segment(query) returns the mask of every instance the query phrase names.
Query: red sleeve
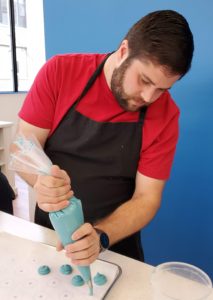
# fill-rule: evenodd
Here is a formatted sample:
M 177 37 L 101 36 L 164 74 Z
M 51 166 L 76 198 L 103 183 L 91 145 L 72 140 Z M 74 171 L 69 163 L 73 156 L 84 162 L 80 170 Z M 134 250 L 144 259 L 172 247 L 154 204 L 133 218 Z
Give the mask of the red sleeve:
M 169 94 L 167 94 L 166 97 L 162 103 L 157 103 L 150 110 L 148 109 L 146 118 L 144 123 L 143 132 L 143 142 L 141 156 L 138 167 L 138 171 L 146 176 L 153 178 L 165 180 L 169 178 L 171 170 L 176 148 L 178 138 L 179 130 L 178 122 L 180 113 L 178 108 L 171 98 Z M 162 111 L 162 105 L 164 101 L 165 103 L 164 112 L 162 113 L 160 119 L 159 116 L 159 111 Z M 155 115 L 159 117 L 155 119 Z
M 57 92 L 56 75 L 55 77 L 56 71 L 56 56 L 47 62 L 40 70 L 37 75 L 32 86 L 29 91 L 27 95 L 23 105 L 19 113 L 19 117 L 29 123 L 35 126 L 48 129 L 52 127 L 57 96 Z

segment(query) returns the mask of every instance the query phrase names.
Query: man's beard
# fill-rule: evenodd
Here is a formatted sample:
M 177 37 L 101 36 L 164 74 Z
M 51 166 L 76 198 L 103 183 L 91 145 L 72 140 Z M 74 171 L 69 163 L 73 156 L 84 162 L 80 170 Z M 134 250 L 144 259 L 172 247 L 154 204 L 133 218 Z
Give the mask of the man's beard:
M 127 70 L 130 66 L 132 62 L 132 58 L 128 58 L 120 65 L 121 66 L 113 70 L 111 81 L 111 90 L 118 103 L 121 107 L 127 111 L 136 111 L 140 110 L 141 107 L 136 106 L 136 107 L 130 105 L 130 100 L 134 100 L 134 98 L 137 100 L 135 101 L 141 100 L 142 103 L 143 101 L 139 95 L 139 97 L 131 97 L 127 95 L 124 91 L 123 86 L 124 78 Z

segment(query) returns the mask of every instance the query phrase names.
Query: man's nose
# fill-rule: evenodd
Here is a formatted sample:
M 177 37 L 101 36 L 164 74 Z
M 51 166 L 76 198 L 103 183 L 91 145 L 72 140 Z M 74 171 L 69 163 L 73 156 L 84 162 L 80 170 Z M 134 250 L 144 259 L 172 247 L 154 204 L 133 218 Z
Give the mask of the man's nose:
M 151 87 L 148 87 L 144 88 L 140 95 L 141 95 L 141 97 L 144 101 L 144 102 L 148 103 L 152 102 L 152 100 L 154 96 L 155 92 L 155 88 Z

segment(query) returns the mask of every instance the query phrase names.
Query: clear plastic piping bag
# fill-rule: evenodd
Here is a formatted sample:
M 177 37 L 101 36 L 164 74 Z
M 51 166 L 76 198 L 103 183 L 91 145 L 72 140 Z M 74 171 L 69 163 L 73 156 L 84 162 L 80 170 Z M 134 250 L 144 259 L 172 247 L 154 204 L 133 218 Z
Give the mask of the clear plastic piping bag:
M 22 134 L 17 134 L 15 139 L 11 146 L 11 151 L 9 164 L 9 168 L 14 171 L 27 173 L 32 174 L 45 174 L 50 175 L 50 171 L 52 164 L 51 160 L 47 156 L 44 152 L 41 146 L 37 140 L 33 135 L 27 136 L 27 137 Z

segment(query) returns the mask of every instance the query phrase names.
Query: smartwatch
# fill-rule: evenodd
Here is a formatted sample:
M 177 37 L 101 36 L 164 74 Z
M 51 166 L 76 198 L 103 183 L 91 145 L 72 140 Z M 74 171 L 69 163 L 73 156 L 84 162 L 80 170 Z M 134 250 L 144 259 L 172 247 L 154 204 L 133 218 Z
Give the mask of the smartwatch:
M 99 237 L 100 245 L 100 252 L 103 252 L 108 249 L 110 245 L 109 240 L 109 238 L 107 234 L 105 233 L 107 232 L 102 231 L 102 230 L 95 227 L 94 228 L 96 231 Z

